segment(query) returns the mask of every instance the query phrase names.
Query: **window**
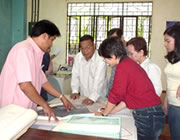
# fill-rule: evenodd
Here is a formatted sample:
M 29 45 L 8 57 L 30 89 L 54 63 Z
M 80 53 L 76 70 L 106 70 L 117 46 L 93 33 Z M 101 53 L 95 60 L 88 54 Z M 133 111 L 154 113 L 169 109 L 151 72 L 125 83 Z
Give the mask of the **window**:
M 107 37 L 107 33 L 110 29 L 114 28 L 118 28 L 120 27 L 123 31 L 124 36 L 126 41 L 127 41 L 133 37 L 139 36 L 144 37 L 148 44 L 148 47 L 151 39 L 151 29 L 152 23 L 151 25 L 152 15 L 152 2 L 125 2 L 121 3 L 68 3 L 67 28 L 67 56 L 70 55 L 74 55 L 79 52 L 79 38 L 86 34 L 89 34 L 93 36 L 97 47 L 98 48 L 101 42 Z

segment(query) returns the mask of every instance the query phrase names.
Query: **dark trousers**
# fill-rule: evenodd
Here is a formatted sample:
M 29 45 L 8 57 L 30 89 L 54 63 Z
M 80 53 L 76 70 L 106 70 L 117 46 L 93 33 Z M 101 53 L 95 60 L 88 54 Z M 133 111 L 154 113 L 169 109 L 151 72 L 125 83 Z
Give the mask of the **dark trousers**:
M 42 88 L 41 87 L 41 91 L 40 95 L 46 102 L 48 100 L 48 96 L 46 91 Z
M 160 104 L 155 106 L 149 107 L 144 108 L 136 109 L 133 110 L 133 116 L 135 120 L 135 124 L 137 128 L 137 130 L 138 140 L 157 140 L 161 133 L 163 128 L 164 128 L 165 120 L 165 114 Z

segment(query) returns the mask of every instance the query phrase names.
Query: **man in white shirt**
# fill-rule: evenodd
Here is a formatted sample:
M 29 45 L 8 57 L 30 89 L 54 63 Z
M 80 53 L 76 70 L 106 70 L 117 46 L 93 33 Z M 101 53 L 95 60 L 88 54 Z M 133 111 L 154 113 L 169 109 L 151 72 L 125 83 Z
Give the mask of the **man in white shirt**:
M 76 55 L 72 71 L 72 79 L 71 83 L 72 93 L 71 98 L 73 99 L 77 99 L 81 96 L 86 96 L 87 98 L 82 101 L 82 104 L 87 105 L 91 105 L 95 102 L 101 97 L 105 97 L 107 93 L 107 85 L 108 81 L 107 76 L 107 66 L 103 58 L 99 56 L 97 49 L 96 51 L 96 46 L 95 46 L 93 37 L 89 35 L 84 35 L 84 36 L 80 38 L 80 48 L 81 52 L 80 52 Z

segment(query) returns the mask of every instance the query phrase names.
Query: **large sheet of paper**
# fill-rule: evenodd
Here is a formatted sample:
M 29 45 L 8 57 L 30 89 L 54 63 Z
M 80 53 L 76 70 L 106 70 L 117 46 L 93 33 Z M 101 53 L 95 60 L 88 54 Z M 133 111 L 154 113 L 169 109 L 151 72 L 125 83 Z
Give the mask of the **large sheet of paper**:
M 4 107 L 0 108 L 0 139 L 5 140 L 11 140 L 16 139 L 22 135 L 22 134 L 26 132 L 29 127 L 34 123 L 36 118 L 37 118 L 37 114 L 34 110 L 28 109 L 26 109 L 20 106 L 12 104 L 11 104 Z
M 126 139 L 137 140 L 137 131 L 135 125 L 135 124 L 131 111 L 129 109 L 125 109 L 121 111 L 111 115 L 110 116 L 116 117 L 120 117 L 121 119 L 121 137 L 122 139 Z M 92 114 L 78 114 L 81 115 L 90 115 L 94 116 L 93 112 L 99 111 L 99 109 L 103 106 L 104 106 L 106 101 L 102 100 L 100 100 L 92 105 L 87 106 L 83 106 L 82 103 L 82 101 L 86 98 L 81 96 L 80 99 L 74 100 L 70 99 L 70 97 L 69 96 L 65 96 L 74 104 L 72 105 L 78 106 L 83 108 L 86 107 L 89 111 Z M 62 104 L 58 98 L 56 98 L 49 102 L 50 106 L 54 107 L 52 106 L 62 105 Z M 64 123 L 72 114 L 68 113 L 67 116 L 58 118 L 60 119 L 60 123 Z M 36 125 L 37 123 L 40 127 L 40 125 L 45 124 L 45 123 L 41 121 L 37 121 Z M 55 128 L 53 123 L 53 127 L 51 130 L 53 130 Z M 46 122 L 48 122 L 48 118 L 46 118 Z M 58 123 L 57 124 L 58 126 Z
M 64 107 L 63 105 L 58 105 L 54 107 L 52 107 L 52 108 L 56 115 L 56 116 L 60 117 L 64 117 L 69 115 L 78 114 L 90 113 L 90 112 L 87 107 L 80 105 L 75 105 L 76 109 L 71 109 L 70 112 L 67 112 Z M 39 111 L 38 110 L 38 115 L 39 115 L 43 116 L 44 114 L 43 110 Z
M 59 123 L 53 130 L 53 131 L 69 133 L 79 134 L 93 136 L 103 137 L 110 138 L 114 138 L 118 139 L 120 138 L 121 126 L 121 118 L 119 117 L 109 117 L 86 115 L 72 115 L 72 116 L 63 123 L 64 122 Z

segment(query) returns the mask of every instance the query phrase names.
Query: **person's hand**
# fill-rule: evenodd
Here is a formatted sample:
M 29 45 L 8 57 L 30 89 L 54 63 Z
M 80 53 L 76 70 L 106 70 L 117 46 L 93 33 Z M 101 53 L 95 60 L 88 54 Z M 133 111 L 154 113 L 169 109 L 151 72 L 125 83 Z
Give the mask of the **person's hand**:
M 163 109 L 165 114 L 168 115 L 168 99 L 167 99 L 167 95 L 166 96 L 164 100 L 164 103 L 162 107 Z M 166 93 L 167 94 L 167 93 Z
M 133 111 L 133 109 L 130 109 L 130 113 L 134 112 Z
M 46 104 L 43 106 L 42 105 L 44 113 L 47 117 L 48 115 L 48 119 L 50 122 L 51 116 L 53 117 L 55 121 L 59 121 L 56 116 L 54 112 L 49 106 L 50 105 Z
M 99 108 L 99 112 L 103 112 L 105 110 L 105 106 L 104 105 Z
M 71 108 L 74 109 L 76 109 L 68 99 L 64 96 L 61 98 L 61 102 L 62 101 L 66 111 L 69 112 Z
M 75 93 L 71 95 L 70 98 L 74 100 L 77 99 L 81 98 L 79 97 L 81 96 L 77 93 Z
M 95 116 L 103 116 L 103 112 L 94 112 Z
M 84 105 L 91 105 L 95 102 L 91 100 L 92 99 L 87 98 L 83 100 L 82 103 Z
M 165 114 L 168 115 L 168 104 L 166 104 L 164 103 L 162 107 L 164 111 Z
M 176 93 L 176 98 L 180 100 L 180 84 L 179 86 Z

